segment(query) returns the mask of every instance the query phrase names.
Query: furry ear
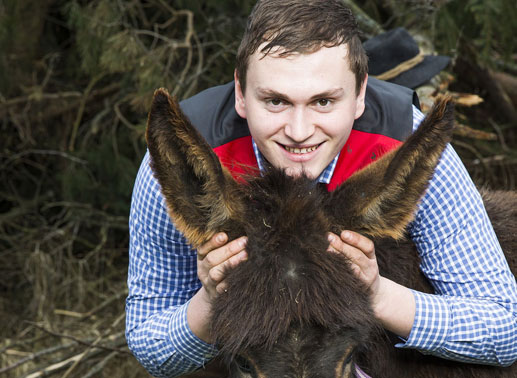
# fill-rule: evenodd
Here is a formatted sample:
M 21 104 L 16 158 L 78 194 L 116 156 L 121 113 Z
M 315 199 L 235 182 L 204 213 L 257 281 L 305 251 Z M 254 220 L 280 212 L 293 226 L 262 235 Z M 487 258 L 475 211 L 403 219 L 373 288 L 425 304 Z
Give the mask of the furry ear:
M 206 241 L 217 232 L 223 231 L 233 235 L 239 233 L 238 220 L 244 213 L 244 203 L 238 185 L 227 170 L 221 166 L 218 158 L 207 143 L 182 112 L 177 102 L 171 98 L 165 89 L 159 89 L 155 91 L 148 118 L 146 136 L 148 147 L 151 157 L 151 166 L 160 186 L 168 207 L 169 213 L 175 224 L 193 246 L 197 247 Z
M 418 202 L 425 192 L 443 151 L 451 138 L 454 125 L 454 106 L 450 98 L 443 98 L 435 103 L 434 107 L 415 133 L 409 137 L 407 141 L 397 149 L 385 155 L 380 159 L 353 175 L 329 196 L 328 211 L 331 215 L 338 233 L 344 229 L 356 231 L 374 237 L 389 237 L 397 239 L 403 237 L 407 225 L 413 219 Z

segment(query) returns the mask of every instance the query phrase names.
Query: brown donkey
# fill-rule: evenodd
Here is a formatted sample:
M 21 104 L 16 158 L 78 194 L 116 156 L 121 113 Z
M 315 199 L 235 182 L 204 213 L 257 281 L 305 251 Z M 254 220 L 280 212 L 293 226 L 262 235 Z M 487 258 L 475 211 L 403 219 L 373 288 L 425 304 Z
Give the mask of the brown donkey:
M 247 234 L 248 259 L 229 273 L 227 292 L 220 295 L 213 308 L 212 332 L 229 367 L 230 377 L 354 377 L 357 365 L 373 377 L 517 377 L 517 367 L 500 368 L 452 362 L 393 347 L 393 337 L 382 330 L 373 315 L 366 289 L 353 274 L 345 257 L 327 252 L 328 242 L 325 234 L 329 231 L 337 233 L 344 229 L 360 232 L 374 239 L 381 274 L 415 290 L 431 292 L 431 288 L 418 269 L 418 256 L 411 242 L 404 240 L 405 228 L 411 220 L 442 152 L 451 137 L 453 125 L 453 105 L 446 100 L 437 103 L 416 132 L 402 146 L 352 176 L 336 190 L 330 193 L 305 177 L 292 178 L 272 167 L 261 177 L 248 178 L 246 185 L 237 183 L 221 164 L 214 152 L 181 112 L 177 103 L 163 90 L 157 90 L 148 119 L 147 139 L 154 173 L 160 184 L 172 219 L 194 247 L 198 247 L 217 232 L 225 231 L 231 239 Z M 515 236 L 517 217 L 517 195 L 513 193 L 488 193 L 486 204 L 504 248 L 515 255 L 507 257 L 516 273 Z

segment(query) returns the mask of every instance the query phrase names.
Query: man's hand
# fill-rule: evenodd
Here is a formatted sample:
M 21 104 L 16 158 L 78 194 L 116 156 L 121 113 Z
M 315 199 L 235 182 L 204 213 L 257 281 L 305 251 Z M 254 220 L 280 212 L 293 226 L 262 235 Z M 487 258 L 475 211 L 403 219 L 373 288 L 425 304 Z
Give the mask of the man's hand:
M 356 275 L 370 290 L 372 299 L 376 297 L 379 290 L 380 276 L 375 253 L 374 243 L 369 239 L 355 232 L 349 231 L 344 231 L 338 236 L 332 233 L 327 234 L 330 243 L 329 247 L 329 251 L 342 253 L 350 260 L 352 269 Z
M 377 318 L 382 324 L 387 329 L 402 337 L 408 337 L 412 327 L 415 315 L 415 300 L 413 294 L 409 289 L 394 282 L 386 278 L 380 276 L 375 251 L 374 243 L 369 239 L 357 233 L 350 231 L 344 231 L 338 236 L 332 233 L 327 234 L 330 243 L 329 247 L 329 251 L 343 254 L 350 260 L 352 269 L 354 273 L 370 290 L 370 295 L 372 307 Z
M 198 276 L 202 284 L 202 288 L 194 295 L 189 304 L 187 310 L 187 321 L 193 333 L 201 339 L 207 342 L 212 342 L 209 323 L 212 303 L 219 294 L 225 291 L 226 285 L 225 278 L 228 271 L 236 266 L 241 262 L 247 259 L 247 254 L 245 250 L 246 241 L 246 237 L 239 238 L 227 243 L 228 236 L 224 233 L 220 233 L 215 235 L 207 242 L 198 248 L 197 262 Z
M 225 233 L 220 233 L 215 235 L 205 244 L 198 248 L 197 261 L 198 276 L 211 302 L 215 297 L 226 289 L 226 285 L 225 278 L 228 271 L 236 266 L 241 262 L 247 259 L 247 254 L 244 248 L 247 240 L 246 237 L 241 237 L 226 244 L 228 238 Z

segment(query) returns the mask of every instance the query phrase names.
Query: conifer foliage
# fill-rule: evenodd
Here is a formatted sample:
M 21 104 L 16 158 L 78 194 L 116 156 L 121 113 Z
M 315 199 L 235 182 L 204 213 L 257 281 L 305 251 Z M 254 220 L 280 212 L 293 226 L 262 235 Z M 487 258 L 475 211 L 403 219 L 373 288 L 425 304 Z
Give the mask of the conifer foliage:
M 0 141 L 0 340 L 0 375 L 10 377 L 53 375 L 128 377 L 145 375 L 128 353 L 124 337 L 124 301 L 126 294 L 128 231 L 127 224 L 132 188 L 138 167 L 145 150 L 144 131 L 148 106 L 155 88 L 164 86 L 181 99 L 212 85 L 232 80 L 235 52 L 250 4 L 244 0 L 226 1 L 221 9 L 221 1 L 107 0 L 48 0 L 37 2 L 26 0 L 5 0 L 0 2 L 0 111 L 2 134 Z

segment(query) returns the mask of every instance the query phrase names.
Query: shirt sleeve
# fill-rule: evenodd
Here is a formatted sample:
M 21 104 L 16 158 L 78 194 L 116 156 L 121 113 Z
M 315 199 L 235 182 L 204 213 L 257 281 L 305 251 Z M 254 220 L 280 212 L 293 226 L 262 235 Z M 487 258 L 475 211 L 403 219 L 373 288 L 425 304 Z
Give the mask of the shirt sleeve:
M 147 153 L 142 162 L 134 187 L 129 222 L 130 237 L 128 281 L 129 294 L 126 303 L 126 336 L 129 348 L 144 367 L 155 377 L 168 377 L 180 375 L 203 366 L 205 362 L 214 357 L 216 353 L 215 346 L 206 343 L 193 334 L 187 323 L 186 310 L 190 299 L 199 289 L 201 285 L 197 277 L 197 262 L 196 251 L 191 248 L 181 233 L 174 227 L 167 213 L 165 203 L 149 165 L 149 154 Z
M 434 295 L 413 291 L 416 302 L 416 314 L 411 333 L 406 341 L 396 345 L 401 348 L 415 348 L 425 353 L 455 360 L 507 366 L 517 360 L 517 286 L 500 246 L 479 194 L 461 161 L 450 144 L 444 152 L 428 189 L 421 202 L 415 219 L 408 229 L 421 257 L 421 269 L 434 288 Z

